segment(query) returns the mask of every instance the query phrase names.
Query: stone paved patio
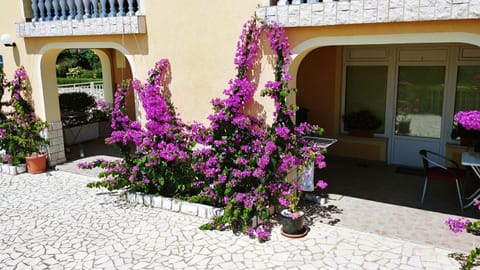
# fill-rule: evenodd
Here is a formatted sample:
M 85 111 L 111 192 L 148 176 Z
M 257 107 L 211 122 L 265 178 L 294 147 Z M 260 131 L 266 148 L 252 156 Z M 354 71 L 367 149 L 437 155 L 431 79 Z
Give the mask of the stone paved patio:
M 426 244 L 420 244 L 336 226 L 330 226 L 318 222 L 311 224 L 309 235 L 300 239 L 289 239 L 280 235 L 278 226 L 274 228 L 271 241 L 260 243 L 243 235 L 237 236 L 228 231 L 199 231 L 198 226 L 205 223 L 206 219 L 167 211 L 160 209 L 129 205 L 114 194 L 96 189 L 89 189 L 84 186 L 93 178 L 59 171 L 52 171 L 37 175 L 24 174 L 16 176 L 0 175 L 0 265 L 0 269 L 208 269 L 458 269 L 459 264 L 447 255 L 457 251 Z

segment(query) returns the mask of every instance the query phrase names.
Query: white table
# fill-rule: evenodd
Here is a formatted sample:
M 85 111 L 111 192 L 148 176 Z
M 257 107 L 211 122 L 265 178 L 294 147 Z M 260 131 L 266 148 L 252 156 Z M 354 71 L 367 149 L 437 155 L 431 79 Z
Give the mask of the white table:
M 462 154 L 461 161 L 462 165 L 471 167 L 479 180 L 480 180 L 480 153 L 474 152 L 463 152 Z M 469 207 L 477 200 L 480 199 L 480 188 L 479 188 L 474 192 L 470 195 L 471 196 L 466 197 L 468 204 L 465 205 L 464 208 Z

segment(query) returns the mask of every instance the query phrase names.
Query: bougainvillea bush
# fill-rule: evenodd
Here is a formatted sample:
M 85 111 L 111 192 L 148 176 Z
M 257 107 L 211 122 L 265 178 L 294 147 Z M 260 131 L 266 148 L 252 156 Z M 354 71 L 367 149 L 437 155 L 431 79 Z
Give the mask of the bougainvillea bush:
M 291 119 L 295 116 L 296 107 L 287 105 L 286 99 L 293 89 L 288 88 L 288 82 L 291 78 L 286 71 L 291 54 L 284 30 L 275 23 L 266 23 L 253 19 L 245 23 L 238 45 L 235 61 L 237 76 L 229 82 L 229 87 L 223 91 L 227 98 L 213 100 L 214 114 L 209 116 L 211 129 L 201 132 L 201 142 L 207 145 L 194 153 L 196 160 L 195 169 L 205 176 L 194 184 L 203 187 L 203 192 L 195 198 L 199 201 L 206 201 L 217 206 L 224 207 L 224 213 L 203 226 L 204 229 L 223 229 L 228 227 L 237 232 L 247 233 L 263 241 L 269 238 L 271 228 L 267 207 L 280 203 L 283 207 L 290 207 L 298 202 L 297 190 L 302 188 L 294 181 L 286 181 L 286 176 L 290 171 L 314 161 L 319 168 L 325 167 L 322 150 L 303 136 L 320 136 L 322 132 L 321 128 L 305 123 L 295 127 Z M 274 81 L 268 81 L 261 95 L 271 97 L 275 103 L 274 123 L 268 126 L 263 119 L 245 113 L 245 105 L 251 102 L 257 86 L 251 77 L 255 70 L 255 65 L 259 58 L 259 42 L 264 35 L 268 39 L 274 58 Z M 251 220 L 255 215 L 259 218 L 257 228 Z
M 465 218 L 448 218 L 445 222 L 445 224 L 451 232 L 456 233 L 454 234 L 460 233 L 465 231 L 469 232 L 473 234 L 480 235 L 480 220 L 472 221 Z M 480 246 L 478 246 L 473 248 L 462 263 L 460 269 L 467 270 L 473 269 L 473 267 L 480 264 Z M 480 200 L 475 200 L 473 205 L 477 207 L 480 212 Z
M 92 183 L 88 186 L 102 186 L 110 189 L 126 188 L 132 192 L 138 191 L 153 194 L 158 194 L 168 196 L 187 196 L 192 194 L 192 184 L 194 175 L 191 164 L 191 148 L 193 144 L 189 138 L 187 127 L 177 115 L 170 99 L 170 93 L 165 82 L 169 73 L 169 60 L 160 60 L 149 73 L 149 79 L 143 84 L 137 80 L 130 83 L 125 83 L 116 90 L 111 125 L 113 131 L 110 137 L 105 140 L 109 144 L 114 144 L 120 148 L 123 159 L 114 161 L 98 160 L 91 163 L 83 163 L 78 166 L 85 168 L 101 167 L 105 169 L 100 175 L 104 180 Z M 143 128 L 138 122 L 130 120 L 126 113 L 126 97 L 131 86 L 137 92 L 144 109 L 147 122 Z
M 8 101 L 0 102 L 0 148 L 6 152 L 2 157 L 4 163 L 15 165 L 25 162 L 25 157 L 29 156 L 35 153 L 46 151 L 46 147 L 49 141 L 42 136 L 42 132 L 48 127 L 48 123 L 42 120 L 35 114 L 33 106 L 25 99 L 24 95 L 28 88 L 27 81 L 27 74 L 25 69 L 22 67 L 15 71 L 13 80 L 8 81 L 3 73 L 0 74 L 0 100 L 3 100 L 3 95 L 9 93 L 10 95 Z
M 142 86 L 138 80 L 130 84 L 137 92 L 146 114 L 146 123 L 144 127 L 128 119 L 125 113 L 125 98 L 129 85 L 125 84 L 116 92 L 112 120 L 112 135 L 106 141 L 120 147 L 124 160 L 110 162 L 102 160 L 80 166 L 88 168 L 99 166 L 106 170 L 100 175 L 105 179 L 89 186 L 104 186 L 110 189 L 125 187 L 130 190 L 167 195 L 191 195 L 192 200 L 224 208 L 224 213 L 201 227 L 205 229 L 221 229 L 230 228 L 235 232 L 243 232 L 262 240 L 268 239 L 272 230 L 267 210 L 270 206 L 279 204 L 295 210 L 301 188 L 295 180 L 287 182 L 286 177 L 289 172 L 304 167 L 313 162 L 320 168 L 326 167 L 321 148 L 303 137 L 322 135 L 322 128 L 305 123 L 295 126 L 292 120 L 295 116 L 296 106 L 288 106 L 286 99 L 294 89 L 288 88 L 289 77 L 287 70 L 291 54 L 284 30 L 275 23 L 266 23 L 252 18 L 243 27 L 234 61 L 237 73 L 224 91 L 225 98 L 212 100 L 214 113 L 209 116 L 209 128 L 197 123 L 186 126 L 176 114 L 168 90 L 168 60 L 159 61 L 149 75 L 149 80 Z M 254 94 L 258 86 L 253 78 L 260 55 L 260 40 L 265 37 L 269 42 L 273 57 L 274 80 L 267 82 L 261 94 L 272 98 L 275 104 L 274 121 L 270 124 L 260 117 L 246 113 L 247 106 L 253 101 Z M 252 222 L 254 216 L 258 217 L 258 224 Z M 321 181 L 321 187 L 326 187 L 325 182 Z M 194 141 L 198 144 L 193 152 Z

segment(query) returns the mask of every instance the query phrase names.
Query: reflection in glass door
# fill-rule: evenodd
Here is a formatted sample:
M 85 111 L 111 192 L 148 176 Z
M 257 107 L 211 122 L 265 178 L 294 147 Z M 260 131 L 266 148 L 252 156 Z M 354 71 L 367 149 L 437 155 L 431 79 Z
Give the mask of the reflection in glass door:
M 433 138 L 440 138 L 441 132 L 443 97 L 444 93 L 445 67 L 439 66 L 401 66 L 399 69 L 395 125 L 395 135 L 411 136 Z
M 392 146 L 393 148 L 392 163 L 401 164 L 419 167 L 421 164 L 418 153 L 421 149 L 432 150 L 436 152 L 440 152 L 440 143 L 443 107 L 443 102 L 445 83 L 445 66 L 400 66 L 398 72 L 398 82 L 394 123 L 395 127 Z

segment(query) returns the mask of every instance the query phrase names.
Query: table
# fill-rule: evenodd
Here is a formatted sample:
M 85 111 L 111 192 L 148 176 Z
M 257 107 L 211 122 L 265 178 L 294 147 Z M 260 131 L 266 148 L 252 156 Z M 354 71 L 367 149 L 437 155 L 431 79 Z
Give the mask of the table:
M 480 153 L 474 152 L 462 152 L 462 154 L 461 161 L 462 165 L 471 167 L 474 172 L 479 180 L 480 180 Z M 465 200 L 470 201 L 463 208 L 470 207 L 476 200 L 480 199 L 480 188 L 479 188 L 469 196 L 465 198 L 467 199 Z

